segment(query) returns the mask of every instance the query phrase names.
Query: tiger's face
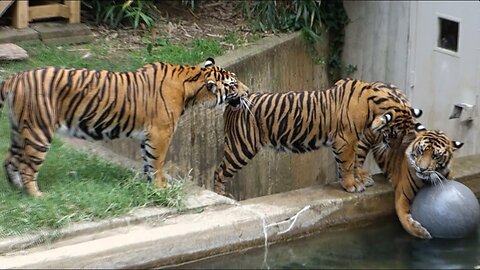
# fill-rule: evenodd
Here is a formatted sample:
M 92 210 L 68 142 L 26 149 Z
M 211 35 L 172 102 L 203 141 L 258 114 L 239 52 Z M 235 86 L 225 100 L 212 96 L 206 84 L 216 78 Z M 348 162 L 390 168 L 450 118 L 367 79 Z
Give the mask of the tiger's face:
M 425 184 L 435 184 L 448 177 L 450 171 L 449 167 L 453 152 L 462 147 L 463 143 L 451 140 L 442 132 L 438 130 L 427 130 L 422 126 L 420 126 L 414 140 L 410 143 L 405 152 L 406 156 L 411 168 L 415 171 L 417 177 L 419 177 Z
M 205 86 L 198 95 L 196 99 L 204 104 L 208 107 L 213 107 L 225 104 L 230 104 L 230 102 L 237 100 L 245 96 L 249 93 L 249 88 L 240 81 L 237 78 L 235 73 L 225 70 L 217 66 L 212 58 L 208 58 L 203 66 L 207 71 L 205 74 Z

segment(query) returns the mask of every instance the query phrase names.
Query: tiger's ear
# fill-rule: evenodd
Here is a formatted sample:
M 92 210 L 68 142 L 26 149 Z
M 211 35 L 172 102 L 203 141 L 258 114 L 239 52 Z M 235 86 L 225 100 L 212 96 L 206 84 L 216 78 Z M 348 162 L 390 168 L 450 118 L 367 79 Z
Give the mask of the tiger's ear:
M 207 81 L 206 86 L 207 90 L 215 94 L 217 91 L 217 87 L 216 83 L 212 80 L 208 80 L 210 81 Z
M 424 131 L 426 131 L 426 128 L 420 123 L 416 123 L 414 129 L 415 127 L 415 131 L 419 132 Z
M 422 117 L 420 116 L 424 113 L 423 112 L 421 109 L 415 108 L 410 108 L 411 111 L 414 117 L 417 118 Z
M 460 149 L 464 144 L 463 142 L 456 141 L 452 141 L 453 151 Z
M 207 58 L 204 64 L 204 67 L 209 67 L 215 65 L 215 60 L 213 58 L 209 57 L 210 58 Z
M 383 128 L 384 127 L 393 120 L 393 113 L 389 111 L 375 118 L 372 123 L 371 128 L 373 131 L 377 131 Z

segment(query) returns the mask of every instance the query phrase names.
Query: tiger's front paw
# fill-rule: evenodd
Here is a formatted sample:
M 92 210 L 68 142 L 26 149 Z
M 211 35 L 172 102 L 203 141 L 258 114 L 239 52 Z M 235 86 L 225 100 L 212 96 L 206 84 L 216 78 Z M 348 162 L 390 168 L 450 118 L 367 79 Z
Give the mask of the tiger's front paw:
M 405 228 L 410 234 L 419 238 L 426 239 L 431 239 L 432 237 L 431 235 L 426 228 L 423 227 L 419 222 L 412 218 L 411 214 L 408 214 L 407 217 L 408 226 L 409 227 Z
M 365 189 L 365 185 L 362 183 L 358 181 L 357 181 L 352 177 L 351 179 L 347 179 L 343 181 L 342 182 L 342 186 L 346 191 L 351 193 L 358 192 L 363 192 Z
M 356 180 L 362 184 L 366 187 L 369 187 L 374 185 L 374 181 L 368 171 L 363 169 L 357 168 L 356 171 Z

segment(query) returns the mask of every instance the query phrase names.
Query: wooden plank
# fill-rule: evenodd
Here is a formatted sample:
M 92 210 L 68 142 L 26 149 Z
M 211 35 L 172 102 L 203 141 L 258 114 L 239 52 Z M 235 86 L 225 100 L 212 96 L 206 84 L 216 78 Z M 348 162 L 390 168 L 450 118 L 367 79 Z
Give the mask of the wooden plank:
M 67 6 L 60 4 L 47 4 L 49 5 L 45 5 L 33 6 L 29 7 L 29 21 L 36 19 L 48 18 L 55 17 L 60 17 L 69 18 L 70 12 L 69 8 Z
M 1 18 L 3 14 L 11 5 L 12 3 L 13 5 L 14 0 L 6 0 L 4 1 L 0 1 L 0 16 Z
M 81 1 L 76 0 L 74 1 L 70 0 L 66 0 L 64 1 L 65 5 L 69 8 L 70 15 L 69 13 L 69 23 L 80 23 L 81 18 L 80 14 L 81 10 Z
M 28 1 L 26 0 L 17 0 L 14 7 L 14 12 L 12 20 L 12 24 L 14 28 L 20 29 L 28 27 Z

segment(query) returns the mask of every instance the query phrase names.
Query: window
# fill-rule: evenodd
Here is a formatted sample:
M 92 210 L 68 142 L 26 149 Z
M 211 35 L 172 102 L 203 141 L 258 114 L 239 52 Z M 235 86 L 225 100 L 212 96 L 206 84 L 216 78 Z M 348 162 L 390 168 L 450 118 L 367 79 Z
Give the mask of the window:
M 458 50 L 459 25 L 459 22 L 439 17 L 439 33 L 437 43 L 437 47 L 445 49 L 455 52 L 459 51 Z

